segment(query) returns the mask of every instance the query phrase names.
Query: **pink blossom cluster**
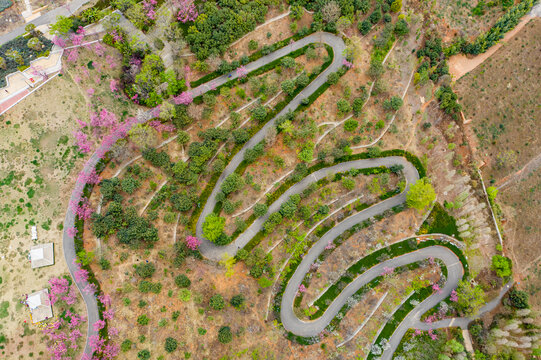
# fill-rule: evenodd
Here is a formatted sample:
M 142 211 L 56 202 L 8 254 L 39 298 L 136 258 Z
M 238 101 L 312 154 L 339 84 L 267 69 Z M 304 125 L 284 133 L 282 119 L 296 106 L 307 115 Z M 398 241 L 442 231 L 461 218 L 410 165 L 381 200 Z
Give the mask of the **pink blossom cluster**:
M 69 283 L 67 279 L 54 277 L 49 280 L 49 283 L 51 287 L 49 295 L 49 297 L 51 305 L 54 305 L 57 301 L 61 299 L 64 294 L 68 292 L 69 288 Z
M 85 29 L 81 26 L 80 25 L 76 31 L 77 34 L 85 36 L 84 35 L 86 34 Z
M 93 168 L 90 172 L 86 173 L 87 172 L 82 171 L 79 173 L 77 181 L 86 184 L 91 184 L 93 185 L 98 184 L 102 181 L 101 180 L 100 176 L 97 174 L 95 169 Z
M 94 95 L 95 91 L 95 89 L 93 88 L 88 88 L 86 92 L 87 92 L 88 96 L 91 97 Z
M 451 294 L 450 295 L 450 301 L 454 302 L 458 302 L 458 295 L 456 291 L 457 290 L 452 290 Z
M 170 124 L 166 124 L 160 123 L 162 122 L 158 120 L 154 120 L 149 123 L 149 125 L 152 127 L 157 131 L 160 132 L 171 132 L 175 130 L 176 129 L 174 125 Z
M 118 119 L 116 115 L 112 112 L 108 111 L 108 110 L 104 108 L 99 111 L 99 113 L 93 112 L 90 113 L 90 125 L 94 127 L 114 129 L 118 126 Z
M 157 5 L 157 1 L 155 0 L 144 0 L 143 3 L 143 8 L 146 13 L 147 18 L 151 20 L 155 20 L 156 19 L 156 15 L 155 6 Z
M 121 42 L 123 41 L 123 37 L 121 33 L 120 33 L 115 29 L 110 32 L 112 33 L 110 33 L 113 38 L 114 41 L 117 42 Z
M 349 69 L 353 68 L 353 63 L 345 59 L 343 59 L 342 65 Z
M 70 201 L 70 207 L 72 211 L 79 219 L 86 220 L 90 219 L 90 218 L 94 211 L 90 205 L 89 201 L 87 198 L 83 198 L 81 201 L 77 202 L 76 200 Z
M 93 49 L 96 54 L 101 57 L 102 56 L 103 56 L 105 52 L 105 47 L 99 42 L 95 42 L 97 43 L 94 43 Z
M 241 79 L 245 78 L 247 76 L 248 72 L 245 66 L 243 65 L 242 65 L 236 69 L 236 73 L 238 78 Z
M 393 274 L 393 273 L 395 269 L 393 268 L 388 267 L 384 267 L 382 272 L 381 275 L 381 276 L 385 276 Z
M 94 144 L 91 140 L 88 139 L 88 135 L 81 131 L 77 131 L 72 134 L 75 138 L 75 143 L 79 149 L 79 151 L 83 153 L 83 154 L 87 154 L 92 151 L 92 146 L 93 148 Z
M 111 93 L 112 92 L 117 92 L 119 91 L 118 86 L 118 81 L 114 79 L 111 79 L 109 85 Z
M 189 249 L 194 251 L 197 250 L 201 242 L 197 237 L 191 236 L 187 236 L 185 240 L 186 241 L 186 245 Z
M 75 237 L 78 232 L 77 228 L 75 227 L 71 227 L 67 229 L 66 230 L 67 235 L 73 238 L 74 237 Z
M 178 104 L 188 105 L 192 103 L 193 101 L 193 97 L 191 93 L 187 91 L 184 91 L 179 95 L 173 98 L 175 104 L 180 105 Z
M 79 53 L 77 49 L 71 49 L 68 51 L 67 60 L 68 62 L 73 63 L 77 61 L 79 57 Z
M 67 44 L 65 39 L 59 36 L 54 36 L 52 40 L 53 44 L 54 44 L 62 48 L 65 48 Z
M 307 289 L 306 288 L 304 284 L 301 284 L 298 289 L 299 293 L 305 293 Z
M 72 45 L 76 46 L 80 46 L 82 44 L 84 37 L 84 30 L 82 34 L 74 33 L 70 35 L 70 39 L 72 43 Z
M 433 284 L 432 286 L 432 290 L 437 293 L 440 293 L 441 291 L 441 289 L 439 285 L 437 284 Z
M 113 56 L 109 55 L 106 56 L 106 61 L 109 66 L 110 69 L 114 69 L 117 65 Z
M 434 333 L 433 329 L 430 329 L 428 332 L 428 334 L 432 340 L 437 340 L 438 338 L 437 334 Z
M 325 250 L 331 250 L 335 248 L 336 247 L 333 241 L 331 240 L 330 239 L 328 243 L 325 247 Z
M 179 9 L 177 16 L 177 20 L 183 23 L 195 21 L 199 15 L 195 5 L 194 0 L 178 0 L 174 3 Z

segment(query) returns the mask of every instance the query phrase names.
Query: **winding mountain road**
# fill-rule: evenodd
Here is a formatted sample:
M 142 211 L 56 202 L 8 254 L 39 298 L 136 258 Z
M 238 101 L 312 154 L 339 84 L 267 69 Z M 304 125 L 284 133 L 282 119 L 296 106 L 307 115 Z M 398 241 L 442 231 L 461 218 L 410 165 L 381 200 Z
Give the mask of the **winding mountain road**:
M 234 255 L 252 239 L 261 229 L 269 214 L 277 210 L 291 195 L 299 193 L 311 184 L 333 173 L 343 172 L 353 168 L 359 169 L 383 166 L 402 165 L 407 184 L 403 192 L 370 207 L 345 219 L 329 231 L 313 245 L 296 270 L 288 284 L 282 298 L 281 321 L 286 329 L 300 336 L 316 336 L 327 326 L 352 294 L 365 284 L 381 274 L 384 266 L 396 267 L 432 257 L 441 259 L 446 265 L 448 270 L 448 279 L 441 292 L 430 296 L 405 318 L 390 339 L 390 348 L 384 352 L 384 359 L 389 359 L 409 327 L 422 327 L 420 316 L 449 295 L 463 275 L 464 271 L 460 262 L 453 252 L 443 246 L 433 246 L 391 259 L 377 265 L 360 275 L 342 291 L 321 317 L 314 321 L 304 322 L 297 318 L 293 312 L 293 302 L 298 288 L 310 266 L 324 249 L 327 243 L 354 225 L 381 213 L 405 202 L 407 192 L 411 184 L 419 179 L 419 175 L 415 167 L 404 158 L 397 156 L 349 161 L 318 170 L 292 186 L 270 206 L 267 215 L 258 219 L 232 243 L 226 246 L 217 246 L 202 236 L 202 225 L 205 217 L 212 212 L 216 204 L 216 197 L 225 178 L 234 172 L 243 160 L 246 150 L 253 147 L 263 139 L 267 131 L 279 117 L 297 108 L 303 99 L 309 96 L 325 83 L 329 74 L 336 71 L 342 66 L 344 43 L 341 38 L 330 33 L 315 33 L 246 65 L 248 72 L 255 70 L 293 51 L 312 43 L 325 43 L 333 48 L 334 58 L 330 66 L 308 85 L 281 111 L 244 145 L 242 149 L 233 157 L 221 175 L 208 199 L 198 220 L 196 228 L 197 237 L 202 240 L 200 251 L 204 257 L 215 260 L 220 260 L 224 254 Z M 74 262 L 76 258 L 74 239 L 69 230 L 75 225 L 75 215 L 69 206 L 64 223 L 63 245 L 65 258 L 72 276 L 85 301 L 88 319 L 88 331 L 84 353 L 91 355 L 88 338 L 96 333 L 92 326 L 99 318 L 96 296 L 82 291 L 87 286 L 87 281 L 77 281 L 74 275 L 78 268 Z M 82 172 L 88 174 L 95 168 L 103 154 L 107 153 L 116 140 L 124 137 L 128 129 L 123 128 L 110 135 L 109 141 L 103 141 L 101 145 L 85 164 Z M 231 77 L 224 75 L 190 90 L 192 96 L 196 97 L 235 78 L 236 74 L 232 72 Z M 85 184 L 78 181 L 69 201 L 78 203 L 81 199 L 82 190 Z M 147 122 L 147 117 L 141 117 L 126 126 Z

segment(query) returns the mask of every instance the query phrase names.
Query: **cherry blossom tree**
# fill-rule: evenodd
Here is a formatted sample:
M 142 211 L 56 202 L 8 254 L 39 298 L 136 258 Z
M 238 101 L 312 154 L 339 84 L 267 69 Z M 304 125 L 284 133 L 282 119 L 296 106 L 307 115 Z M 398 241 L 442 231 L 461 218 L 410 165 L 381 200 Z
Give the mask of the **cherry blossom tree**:
M 245 66 L 243 65 L 242 65 L 236 69 L 236 73 L 238 78 L 241 79 L 246 78 L 248 72 Z
M 197 237 L 191 236 L 187 236 L 186 239 L 186 245 L 189 249 L 194 251 L 197 250 L 201 242 Z
M 173 98 L 175 104 L 180 105 L 178 104 L 188 105 L 192 103 L 193 101 L 193 97 L 191 93 L 187 91 L 184 91 L 179 95 Z
M 179 8 L 177 15 L 177 20 L 183 23 L 195 21 L 199 15 L 195 5 L 194 0 L 175 0 L 173 3 L 175 7 Z

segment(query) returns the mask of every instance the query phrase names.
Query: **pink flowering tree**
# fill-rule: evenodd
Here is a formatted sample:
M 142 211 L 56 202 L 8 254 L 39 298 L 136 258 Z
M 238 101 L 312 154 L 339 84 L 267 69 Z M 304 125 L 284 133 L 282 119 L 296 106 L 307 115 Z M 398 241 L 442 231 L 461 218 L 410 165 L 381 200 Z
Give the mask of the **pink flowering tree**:
M 344 66 L 349 69 L 353 68 L 353 63 L 345 59 L 343 59 L 342 64 Z
M 150 21 L 154 21 L 156 18 L 156 13 L 155 8 L 157 4 L 157 0 L 145 0 L 142 2 L 144 11 L 147 17 Z
M 388 267 L 384 267 L 382 272 L 381 275 L 381 276 L 385 276 L 393 274 L 395 269 L 393 268 Z
M 188 105 L 192 103 L 193 101 L 193 97 L 190 92 L 186 91 L 184 92 L 183 92 L 179 95 L 173 98 L 175 104 L 180 105 L 178 104 Z
M 307 289 L 306 288 L 304 284 L 301 284 L 298 289 L 299 293 L 305 293 Z
M 450 295 L 450 301 L 454 302 L 458 302 L 458 295 L 456 291 L 457 290 L 452 290 L 451 294 Z
M 177 20 L 183 23 L 195 21 L 199 15 L 195 5 L 194 0 L 175 0 L 172 4 L 179 9 L 177 15 Z
M 197 237 L 191 236 L 187 236 L 186 239 L 186 245 L 189 249 L 194 251 L 197 250 L 201 242 Z
M 241 79 L 245 79 L 248 73 L 248 72 L 245 66 L 243 65 L 242 65 L 236 69 L 236 73 L 238 78 Z

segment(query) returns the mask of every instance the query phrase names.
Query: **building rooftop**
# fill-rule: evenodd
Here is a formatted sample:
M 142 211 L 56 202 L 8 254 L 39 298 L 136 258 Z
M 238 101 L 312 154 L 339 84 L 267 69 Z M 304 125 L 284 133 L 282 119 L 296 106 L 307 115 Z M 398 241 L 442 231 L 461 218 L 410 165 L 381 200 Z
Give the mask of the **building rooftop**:
M 37 323 L 50 318 L 53 316 L 48 293 L 48 289 L 43 289 L 39 291 L 34 293 L 33 293 L 26 298 L 26 304 L 29 308 L 31 312 L 32 318 L 32 323 Z
M 30 255 L 31 265 L 32 268 L 37 268 L 45 266 L 54 265 L 54 250 L 53 243 L 48 243 L 46 244 L 40 244 L 32 247 L 30 251 Z

